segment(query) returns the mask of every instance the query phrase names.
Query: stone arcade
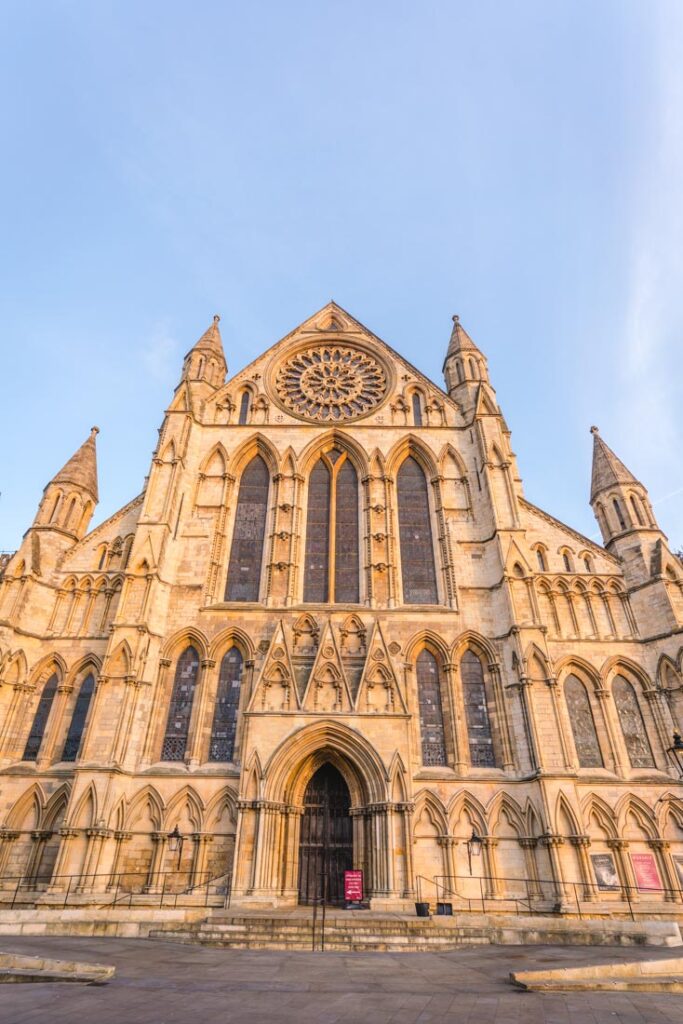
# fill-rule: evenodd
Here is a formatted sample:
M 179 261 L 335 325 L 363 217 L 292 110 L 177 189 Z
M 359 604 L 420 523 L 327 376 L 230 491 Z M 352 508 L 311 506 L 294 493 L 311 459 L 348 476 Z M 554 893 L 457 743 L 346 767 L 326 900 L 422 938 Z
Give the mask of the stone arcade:
M 624 893 L 659 912 L 681 910 L 683 879 L 683 786 L 672 750 L 674 731 L 683 728 L 683 568 L 658 526 L 645 488 L 606 445 L 595 427 L 591 500 L 605 546 L 590 541 L 525 499 L 506 423 L 489 380 L 486 359 L 455 317 L 440 389 L 343 309 L 331 302 L 226 383 L 227 368 L 217 318 L 185 358 L 142 494 L 89 533 L 97 499 L 96 429 L 48 486 L 19 550 L 0 569 L 0 899 L 20 881 L 37 903 L 68 889 L 86 899 L 113 891 L 153 891 L 161 884 L 182 889 L 230 875 L 233 904 L 292 905 L 321 894 L 339 900 L 341 872 L 360 867 L 373 908 L 400 908 L 415 899 L 416 880 L 431 899 L 438 883 L 457 908 L 483 891 L 491 900 L 530 894 L 541 906 L 571 910 L 578 895 L 585 914 L 621 911 Z M 470 858 L 472 832 L 481 840 L 481 856 Z

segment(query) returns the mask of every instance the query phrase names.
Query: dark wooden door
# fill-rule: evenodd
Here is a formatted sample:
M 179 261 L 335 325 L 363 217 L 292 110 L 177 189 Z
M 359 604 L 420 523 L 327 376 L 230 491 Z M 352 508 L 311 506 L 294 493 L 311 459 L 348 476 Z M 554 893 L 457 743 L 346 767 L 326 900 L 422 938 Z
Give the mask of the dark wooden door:
M 343 903 L 344 871 L 353 868 L 352 821 L 350 815 L 350 794 L 345 781 L 339 771 L 330 764 L 325 764 L 313 775 L 306 789 L 299 850 L 299 901 L 306 904 L 324 898 L 326 902 L 334 904 Z

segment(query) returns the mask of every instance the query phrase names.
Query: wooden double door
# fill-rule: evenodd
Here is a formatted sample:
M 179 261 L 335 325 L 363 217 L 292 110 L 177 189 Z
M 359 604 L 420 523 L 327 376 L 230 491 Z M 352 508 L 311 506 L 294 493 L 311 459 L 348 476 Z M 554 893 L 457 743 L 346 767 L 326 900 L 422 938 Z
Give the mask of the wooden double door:
M 350 814 L 350 794 L 344 778 L 334 766 L 328 763 L 319 768 L 309 781 L 304 798 L 304 811 L 301 826 L 299 853 L 299 903 L 307 904 L 323 900 L 331 904 L 342 904 L 344 900 L 344 872 L 353 868 L 353 844 L 352 821 Z

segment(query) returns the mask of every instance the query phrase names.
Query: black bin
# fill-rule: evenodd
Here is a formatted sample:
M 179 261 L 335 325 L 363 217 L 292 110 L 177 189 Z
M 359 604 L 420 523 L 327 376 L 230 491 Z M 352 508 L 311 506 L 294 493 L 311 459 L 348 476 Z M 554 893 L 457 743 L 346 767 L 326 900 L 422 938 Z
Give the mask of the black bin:
M 429 902 L 415 902 L 416 915 L 419 917 L 430 917 Z

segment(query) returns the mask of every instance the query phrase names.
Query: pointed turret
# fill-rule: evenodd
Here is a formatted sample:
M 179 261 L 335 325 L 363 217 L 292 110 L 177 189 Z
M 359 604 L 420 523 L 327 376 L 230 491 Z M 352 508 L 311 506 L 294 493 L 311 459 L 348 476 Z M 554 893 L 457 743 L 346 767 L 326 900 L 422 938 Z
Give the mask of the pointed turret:
M 480 383 L 489 383 L 487 362 L 485 357 L 462 326 L 459 316 L 453 315 L 453 327 L 443 368 L 447 392 L 455 399 L 466 405 L 472 405 Z
M 78 539 L 84 536 L 98 500 L 98 486 L 96 438 L 100 428 L 92 427 L 88 438 L 45 487 L 42 500 L 33 527 L 44 530 L 54 530 Z
M 214 315 L 212 324 L 187 354 L 184 361 L 182 379 L 191 383 L 200 382 L 207 384 L 214 390 L 224 383 L 227 372 L 227 363 L 225 358 L 219 326 L 220 316 Z
M 590 501 L 602 532 L 605 543 L 609 547 L 615 539 L 627 534 L 642 532 L 660 532 L 651 507 L 647 490 L 633 475 L 602 438 L 597 427 L 593 426 L 591 430 L 593 437 L 593 454 Z
M 68 489 L 72 485 L 85 491 L 96 503 L 98 499 L 97 459 L 96 452 L 96 437 L 100 429 L 94 425 L 91 429 L 90 435 L 76 452 L 53 478 L 50 484 Z

